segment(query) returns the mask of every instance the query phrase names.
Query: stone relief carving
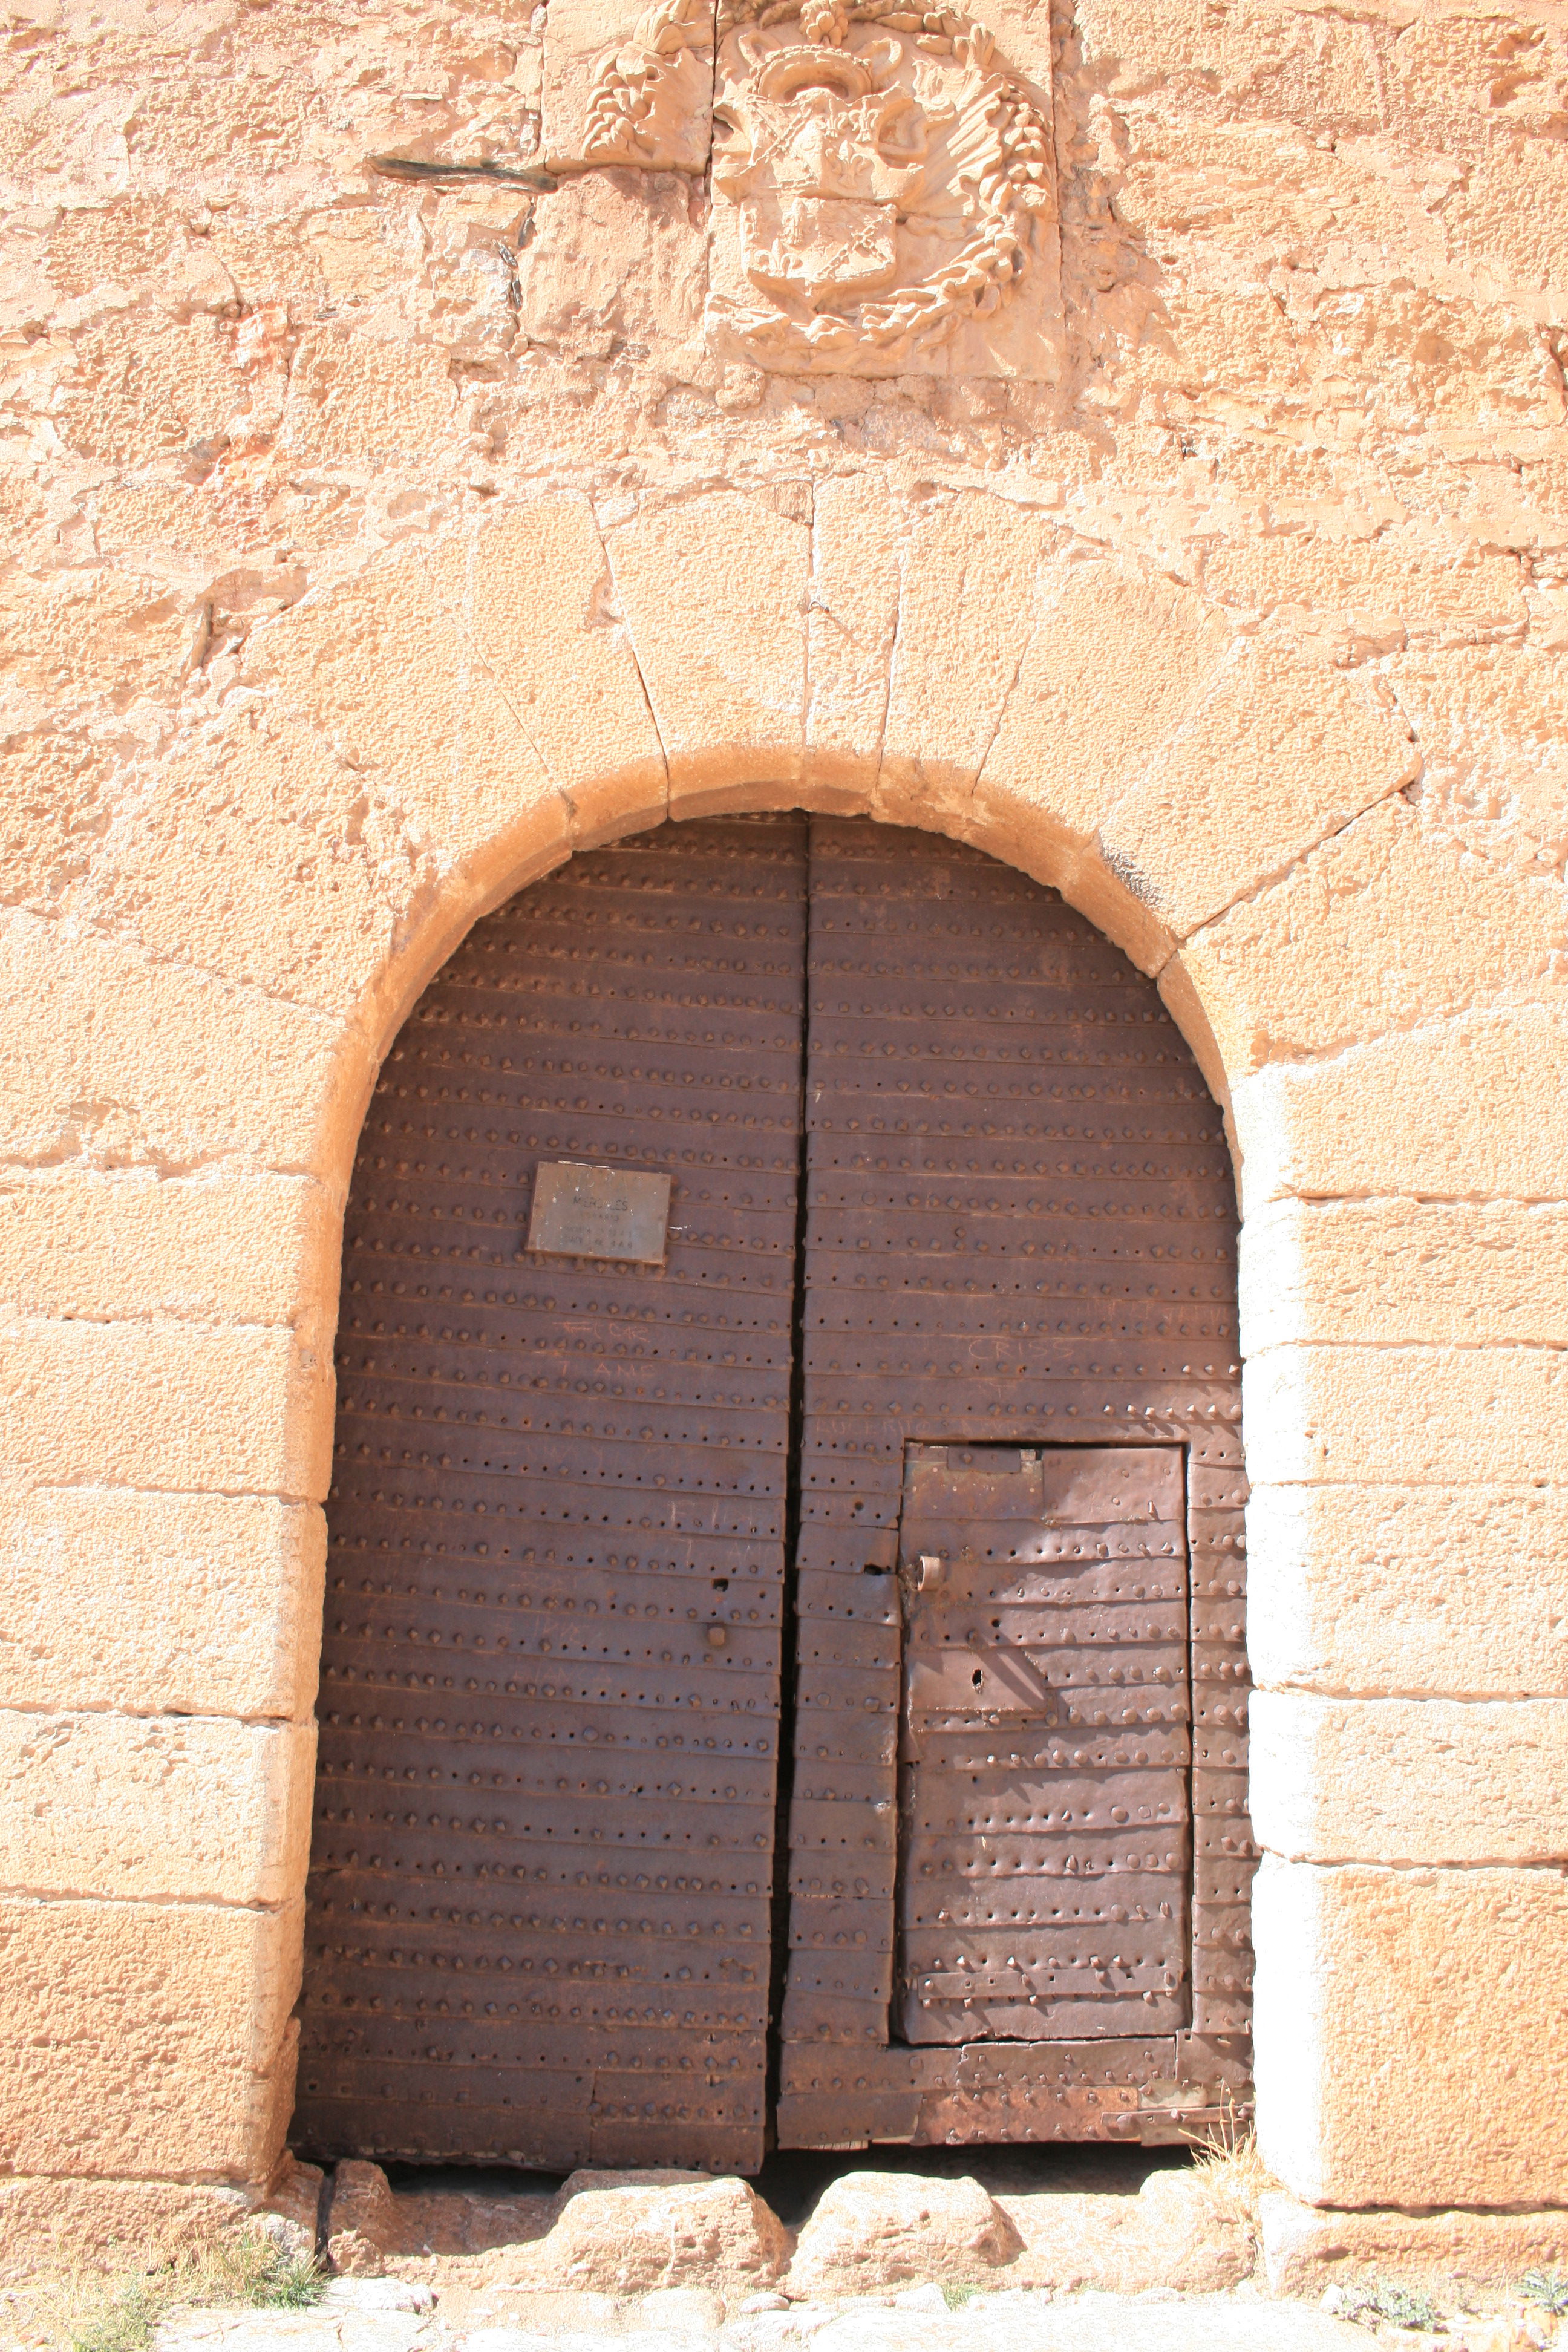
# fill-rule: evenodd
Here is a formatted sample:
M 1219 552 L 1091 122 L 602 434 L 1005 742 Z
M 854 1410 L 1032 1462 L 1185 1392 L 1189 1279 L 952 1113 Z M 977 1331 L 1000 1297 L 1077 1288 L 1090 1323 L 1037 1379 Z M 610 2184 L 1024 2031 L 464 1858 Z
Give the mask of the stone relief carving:
M 886 0 L 794 0 L 721 27 L 714 116 L 712 273 L 708 314 L 710 339 L 725 357 L 790 373 L 962 373 L 1037 375 L 1055 373 L 1042 341 L 1043 310 L 1056 308 L 1055 189 L 1049 130 L 1022 81 L 998 58 L 991 32 L 954 5 L 921 13 Z
M 713 0 L 661 0 L 638 21 L 628 41 L 605 54 L 596 66 L 588 95 L 582 154 L 584 163 L 701 171 L 706 165 L 708 121 L 712 88 Z
M 997 56 L 991 32 L 955 6 L 916 12 L 886 0 L 808 0 L 721 26 L 711 178 L 716 198 L 707 331 L 723 357 L 789 374 L 1056 374 L 1056 339 L 1046 329 L 1057 307 L 1056 187 L 1048 128 L 1022 81 Z

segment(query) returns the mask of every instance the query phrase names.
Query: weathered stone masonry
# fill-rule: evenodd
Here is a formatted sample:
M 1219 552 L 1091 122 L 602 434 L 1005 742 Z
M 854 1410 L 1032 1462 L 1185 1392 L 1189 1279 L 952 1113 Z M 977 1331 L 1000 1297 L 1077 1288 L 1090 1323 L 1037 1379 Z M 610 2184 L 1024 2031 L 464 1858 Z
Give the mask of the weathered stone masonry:
M 17 4 L 5 37 L 3 1210 L 0 2215 L 18 2251 L 174 2223 L 268 2180 L 291 2108 L 341 1210 L 374 1072 L 417 993 L 477 917 L 574 853 L 666 816 L 795 804 L 948 832 L 1053 885 L 1153 976 L 1228 1117 L 1238 1177 L 1249 1513 L 1259 2130 L 1298 2195 L 1329 2206 L 1568 2207 L 1559 2093 L 1568 2058 L 1565 869 L 1568 847 L 1567 20 L 1561 6 L 1087 0 L 1051 12 L 1005 0 L 921 30 L 821 8 L 784 42 L 883 61 L 823 69 L 843 105 L 990 106 L 1012 143 L 865 261 L 768 225 L 744 122 L 800 95 L 761 29 L 673 9 L 650 34 L 595 0 L 507 17 L 480 5 Z

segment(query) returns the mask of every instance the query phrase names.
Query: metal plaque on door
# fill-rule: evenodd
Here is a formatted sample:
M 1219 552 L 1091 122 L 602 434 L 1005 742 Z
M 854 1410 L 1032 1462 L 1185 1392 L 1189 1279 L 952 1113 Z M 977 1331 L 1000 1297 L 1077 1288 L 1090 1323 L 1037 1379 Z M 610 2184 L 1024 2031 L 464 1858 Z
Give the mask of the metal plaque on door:
M 526 1249 L 531 1253 L 644 1264 L 664 1264 L 671 1186 L 669 1174 L 571 1162 L 541 1162 L 536 1173 Z

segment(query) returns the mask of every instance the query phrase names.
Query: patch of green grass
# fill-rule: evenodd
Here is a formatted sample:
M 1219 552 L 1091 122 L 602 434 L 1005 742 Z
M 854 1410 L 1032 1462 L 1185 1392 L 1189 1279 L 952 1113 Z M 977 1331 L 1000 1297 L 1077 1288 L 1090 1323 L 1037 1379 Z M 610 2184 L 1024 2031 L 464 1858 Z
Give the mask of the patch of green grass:
M 1345 2289 L 1341 2315 L 1370 2325 L 1380 2321 L 1410 2330 L 1435 2331 L 1439 2322 L 1438 2309 L 1427 2294 L 1377 2278 L 1371 2283 Z
M 1520 2292 L 1522 2298 L 1536 2305 L 1553 2315 L 1568 2315 L 1568 2277 L 1559 2273 L 1532 2269 L 1521 2279 Z
M 973 2284 L 963 2283 L 944 2283 L 942 2287 L 942 2295 L 950 2310 L 960 2310 L 979 2298 L 983 2291 Z
M 148 2352 L 155 2328 L 176 2310 L 216 2306 L 290 2309 L 307 2308 L 318 2301 L 329 2282 L 313 2256 L 289 2255 L 261 2231 L 247 2231 L 225 2235 L 137 2270 L 104 2279 L 69 2311 L 60 2335 L 71 2352 Z

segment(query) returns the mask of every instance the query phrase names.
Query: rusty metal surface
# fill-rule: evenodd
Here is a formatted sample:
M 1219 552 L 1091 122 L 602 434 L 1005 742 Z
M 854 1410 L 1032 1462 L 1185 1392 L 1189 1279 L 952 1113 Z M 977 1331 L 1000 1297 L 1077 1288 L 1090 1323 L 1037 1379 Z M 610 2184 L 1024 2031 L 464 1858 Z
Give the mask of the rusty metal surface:
M 897 1752 L 901 1677 L 893 1592 L 905 1445 L 1170 1444 L 1186 1456 L 1192 1611 L 1205 1610 L 1197 1669 L 1186 1662 L 1193 1719 L 1116 1724 L 1105 1684 L 1079 1683 L 1064 1727 L 998 1707 L 995 1723 L 924 1733 L 950 1772 L 1043 1775 L 1158 1770 L 1188 1781 L 1188 1813 L 1226 1843 L 1199 1858 L 1191 1900 L 1192 1952 L 1177 1995 L 1148 1981 L 1173 2021 L 1190 1997 L 1192 2030 L 1096 2038 L 1096 2094 L 1114 2081 L 1138 2096 L 1185 2068 L 1192 2089 L 1245 2084 L 1250 1952 L 1246 1944 L 1246 1702 L 1234 1188 L 1218 1112 L 1153 986 L 1052 892 L 973 851 L 934 837 L 859 821 L 812 820 L 803 1456 L 791 1922 L 778 2137 L 784 2146 L 858 2145 L 874 2137 L 956 2138 L 1066 2132 L 1051 2042 L 909 2045 L 894 2013 Z M 1017 2049 L 1022 2067 L 999 2092 L 973 2072 L 979 2056 Z M 1151 1584 L 1153 1654 L 1172 1645 Z M 843 1638 L 858 1627 L 877 1636 L 858 1650 Z
M 543 1162 L 536 1169 L 526 1246 L 530 1253 L 662 1265 L 665 1259 L 671 1183 L 670 1174 L 605 1167 L 577 1162 Z
M 297 2143 L 322 2155 L 491 2158 L 555 2169 L 583 2163 L 751 2168 L 762 2157 L 798 1143 L 805 869 L 804 824 L 788 817 L 668 826 L 575 861 L 481 922 L 420 1001 L 390 1055 L 365 1122 L 348 1211 Z M 561 1160 L 672 1179 L 666 1265 L 530 1258 L 523 1234 L 535 1168 Z
M 896 2023 L 908 2043 L 1075 2039 L 1177 2030 L 1187 2023 L 1187 1885 L 1191 1849 L 1184 1737 L 1188 1717 L 1184 1462 L 1176 1447 L 910 1447 L 908 1453 L 900 1528 L 904 1631 Z M 1124 1760 L 1090 1765 L 1079 1734 L 1110 1729 Z M 1024 1767 L 993 1745 L 999 1732 L 1032 1740 L 1037 1760 Z

